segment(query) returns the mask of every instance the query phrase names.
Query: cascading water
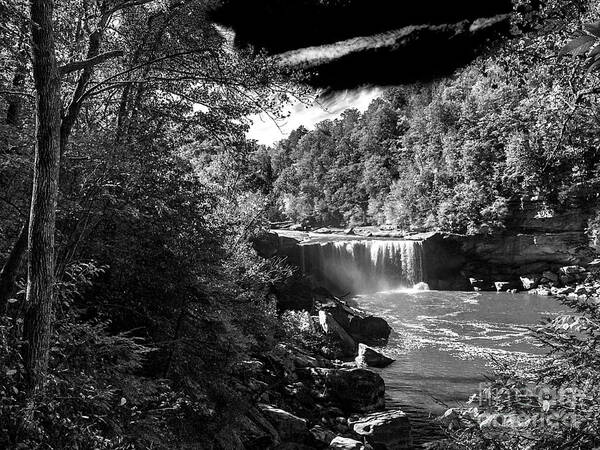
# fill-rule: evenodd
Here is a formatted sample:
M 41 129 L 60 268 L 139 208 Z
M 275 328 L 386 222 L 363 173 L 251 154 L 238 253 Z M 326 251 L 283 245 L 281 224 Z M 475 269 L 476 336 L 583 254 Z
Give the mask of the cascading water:
M 423 251 L 421 242 L 406 240 L 365 240 L 343 240 L 305 244 L 300 245 L 302 267 L 305 274 L 313 275 L 321 284 L 338 291 L 351 292 L 369 292 L 406 287 L 410 287 L 424 280 L 423 259 Z

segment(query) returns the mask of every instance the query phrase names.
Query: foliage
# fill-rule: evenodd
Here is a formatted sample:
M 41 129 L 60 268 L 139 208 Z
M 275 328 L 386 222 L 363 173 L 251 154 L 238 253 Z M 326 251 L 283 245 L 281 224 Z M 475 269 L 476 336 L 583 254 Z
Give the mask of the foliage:
M 51 351 L 51 367 L 45 390 L 31 397 L 26 392 L 23 377 L 23 366 L 18 350 L 18 339 L 21 320 L 12 323 L 4 316 L 1 329 L 3 367 L 1 372 L 2 404 L 0 419 L 4 446 L 18 445 L 22 448 L 37 448 L 43 445 L 55 448 L 131 448 L 133 443 L 126 433 L 144 420 L 139 411 L 140 400 L 147 402 L 152 394 L 143 393 L 143 389 L 159 393 L 159 384 L 144 384 L 144 378 L 137 375 L 147 354 L 152 350 L 137 339 L 127 334 L 112 334 L 107 332 L 108 322 L 82 321 L 80 312 L 75 308 L 75 302 L 91 285 L 91 280 L 104 270 L 91 263 L 83 263 L 69 267 L 66 279 L 58 288 L 60 301 Z
M 263 109 L 277 117 L 289 96 L 304 95 L 303 89 L 291 86 L 273 62 L 260 53 L 234 52 L 226 36 L 207 20 L 207 1 L 112 1 L 98 2 L 59 2 L 55 5 L 57 52 L 60 65 L 83 60 L 95 49 L 101 53 L 117 50 L 123 54 L 86 70 L 64 74 L 62 81 L 63 108 L 60 195 L 57 207 L 56 322 L 51 339 L 51 365 L 46 386 L 35 398 L 25 391 L 20 350 L 23 315 L 22 292 L 1 321 L 2 446 L 78 448 L 211 448 L 216 431 L 239 420 L 248 405 L 246 395 L 235 380 L 234 364 L 275 345 L 277 310 L 267 297 L 270 287 L 286 278 L 291 271 L 279 260 L 264 261 L 256 256 L 248 241 L 264 228 L 270 186 L 268 154 L 244 140 L 249 115 Z M 27 2 L 9 0 L 0 4 L 0 14 L 8 19 L 0 25 L 1 100 L 0 105 L 0 263 L 4 263 L 23 221 L 30 201 L 33 106 L 28 93 L 33 91 L 27 43 Z M 16 97 L 24 99 L 19 121 L 7 120 Z M 14 84 L 23 70 L 23 83 Z M 20 65 L 23 50 L 26 64 Z
M 510 202 L 526 195 L 538 195 L 554 206 L 568 205 L 577 192 L 592 191 L 598 180 L 597 109 L 597 76 L 586 77 L 568 58 L 556 58 L 564 42 L 583 19 L 594 17 L 595 9 L 584 2 L 564 4 L 548 2 L 538 10 L 530 10 L 523 1 L 514 20 L 516 37 L 496 51 L 481 57 L 450 78 L 431 83 L 388 89 L 383 99 L 377 99 L 363 114 L 350 110 L 338 119 L 321 123 L 312 131 L 300 129 L 272 149 L 274 172 L 278 177 L 274 185 L 281 211 L 296 222 L 308 218 L 321 225 L 391 224 L 405 230 L 439 229 L 463 233 L 502 229 Z M 597 57 L 593 25 L 589 25 L 585 40 L 587 54 L 573 44 L 566 48 L 591 62 Z
M 292 310 L 284 312 L 281 316 L 281 325 L 283 329 L 283 335 L 285 339 L 294 344 L 309 349 L 319 349 L 323 343 L 325 338 L 323 334 L 318 331 L 309 312 L 305 311 L 295 311 Z
M 537 32 L 510 42 L 449 78 L 430 84 L 391 89 L 362 113 L 349 109 L 338 119 L 320 123 L 313 132 L 300 128 L 270 150 L 245 140 L 248 116 L 263 108 L 277 117 L 288 99 L 305 92 L 288 84 L 273 62 L 260 53 L 232 52 L 228 39 L 206 19 L 206 1 L 96 1 L 56 2 L 57 55 L 62 65 L 85 60 L 91 51 L 122 51 L 107 63 L 63 75 L 63 138 L 57 229 L 56 320 L 51 338 L 50 367 L 45 389 L 33 394 L 25 391 L 22 356 L 23 292 L 17 294 L 0 320 L 0 446 L 22 448 L 211 448 L 216 433 L 241 419 L 250 401 L 235 376 L 238 363 L 270 350 L 281 340 L 319 350 L 324 340 L 307 313 L 286 313 L 280 318 L 270 293 L 292 275 L 281 259 L 260 260 L 248 242 L 267 228 L 267 220 L 287 217 L 316 224 L 345 225 L 390 223 L 404 229 L 444 229 L 472 234 L 502 228 L 511 198 L 526 193 L 541 194 L 557 204 L 567 200 L 572 190 L 593 186 L 598 179 L 597 80 L 573 71 L 573 61 L 551 59 L 582 15 L 580 7 L 548 2 L 539 18 L 526 9 L 516 26 Z M 26 217 L 30 198 L 33 128 L 27 2 L 10 0 L 0 4 L 0 91 L 0 260 L 4 261 Z M 539 335 L 557 347 L 553 371 L 538 374 L 547 383 L 558 383 L 563 376 L 593 379 L 596 312 L 572 304 L 594 320 L 549 323 Z M 578 435 L 559 434 L 586 444 L 596 431 L 593 420 L 578 428 Z M 596 48 L 587 37 L 588 53 L 572 45 L 570 52 L 591 59 Z M 596 411 L 586 402 L 580 416 L 597 420 Z M 539 33 L 542 22 L 555 26 L 550 33 Z M 597 391 L 590 385 L 584 393 L 595 401 Z M 578 338 L 592 331 L 593 341 Z M 566 323 L 574 336 L 561 332 Z M 555 434 L 543 438 L 557 443 Z M 520 446 L 519 435 L 509 437 Z

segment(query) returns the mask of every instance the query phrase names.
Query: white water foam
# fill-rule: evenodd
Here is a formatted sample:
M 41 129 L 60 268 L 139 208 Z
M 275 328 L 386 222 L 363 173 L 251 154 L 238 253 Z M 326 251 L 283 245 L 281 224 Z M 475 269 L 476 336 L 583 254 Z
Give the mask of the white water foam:
M 351 239 L 320 242 L 301 245 L 301 262 L 304 273 L 315 276 L 320 280 L 341 289 L 346 289 L 355 292 L 369 292 L 388 289 L 408 288 L 416 285 L 421 290 L 425 290 L 426 286 L 422 283 L 425 276 L 424 271 L 422 243 L 418 241 L 385 239 Z

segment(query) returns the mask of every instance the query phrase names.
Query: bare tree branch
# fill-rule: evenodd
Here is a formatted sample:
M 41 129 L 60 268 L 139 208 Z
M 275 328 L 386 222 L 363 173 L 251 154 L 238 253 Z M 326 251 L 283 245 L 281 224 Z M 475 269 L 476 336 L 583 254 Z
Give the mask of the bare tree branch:
M 59 70 L 62 76 L 70 73 L 76 71 L 92 67 L 113 58 L 123 56 L 124 52 L 120 50 L 115 50 L 100 54 L 94 57 L 85 60 L 72 62 L 61 66 Z
M 111 9 L 107 11 L 107 14 L 112 14 L 118 11 L 135 6 L 139 6 L 142 5 L 149 3 L 154 0 L 133 0 L 129 1 L 124 1 L 124 2 L 117 5 Z
M 210 48 L 202 48 L 193 50 L 179 52 L 159 57 L 154 59 L 134 66 L 111 76 L 97 83 L 82 94 L 80 98 L 81 100 L 90 95 L 101 86 L 105 85 L 115 79 L 144 67 L 148 66 L 167 60 L 191 54 L 196 54 L 205 52 L 210 53 L 214 53 L 214 50 Z

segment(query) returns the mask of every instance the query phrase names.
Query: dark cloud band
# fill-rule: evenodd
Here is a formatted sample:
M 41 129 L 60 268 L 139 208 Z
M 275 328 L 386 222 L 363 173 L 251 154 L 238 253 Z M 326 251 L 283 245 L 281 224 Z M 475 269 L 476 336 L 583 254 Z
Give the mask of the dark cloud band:
M 307 71 L 307 81 L 315 86 L 342 89 L 366 84 L 385 85 L 428 79 L 446 75 L 459 66 L 468 62 L 490 42 L 509 31 L 509 14 L 512 8 L 511 2 L 506 0 L 467 1 L 423 0 L 416 2 L 381 0 L 223 0 L 213 13 L 213 18 L 236 31 L 236 46 L 252 45 L 278 57 L 282 64 Z

